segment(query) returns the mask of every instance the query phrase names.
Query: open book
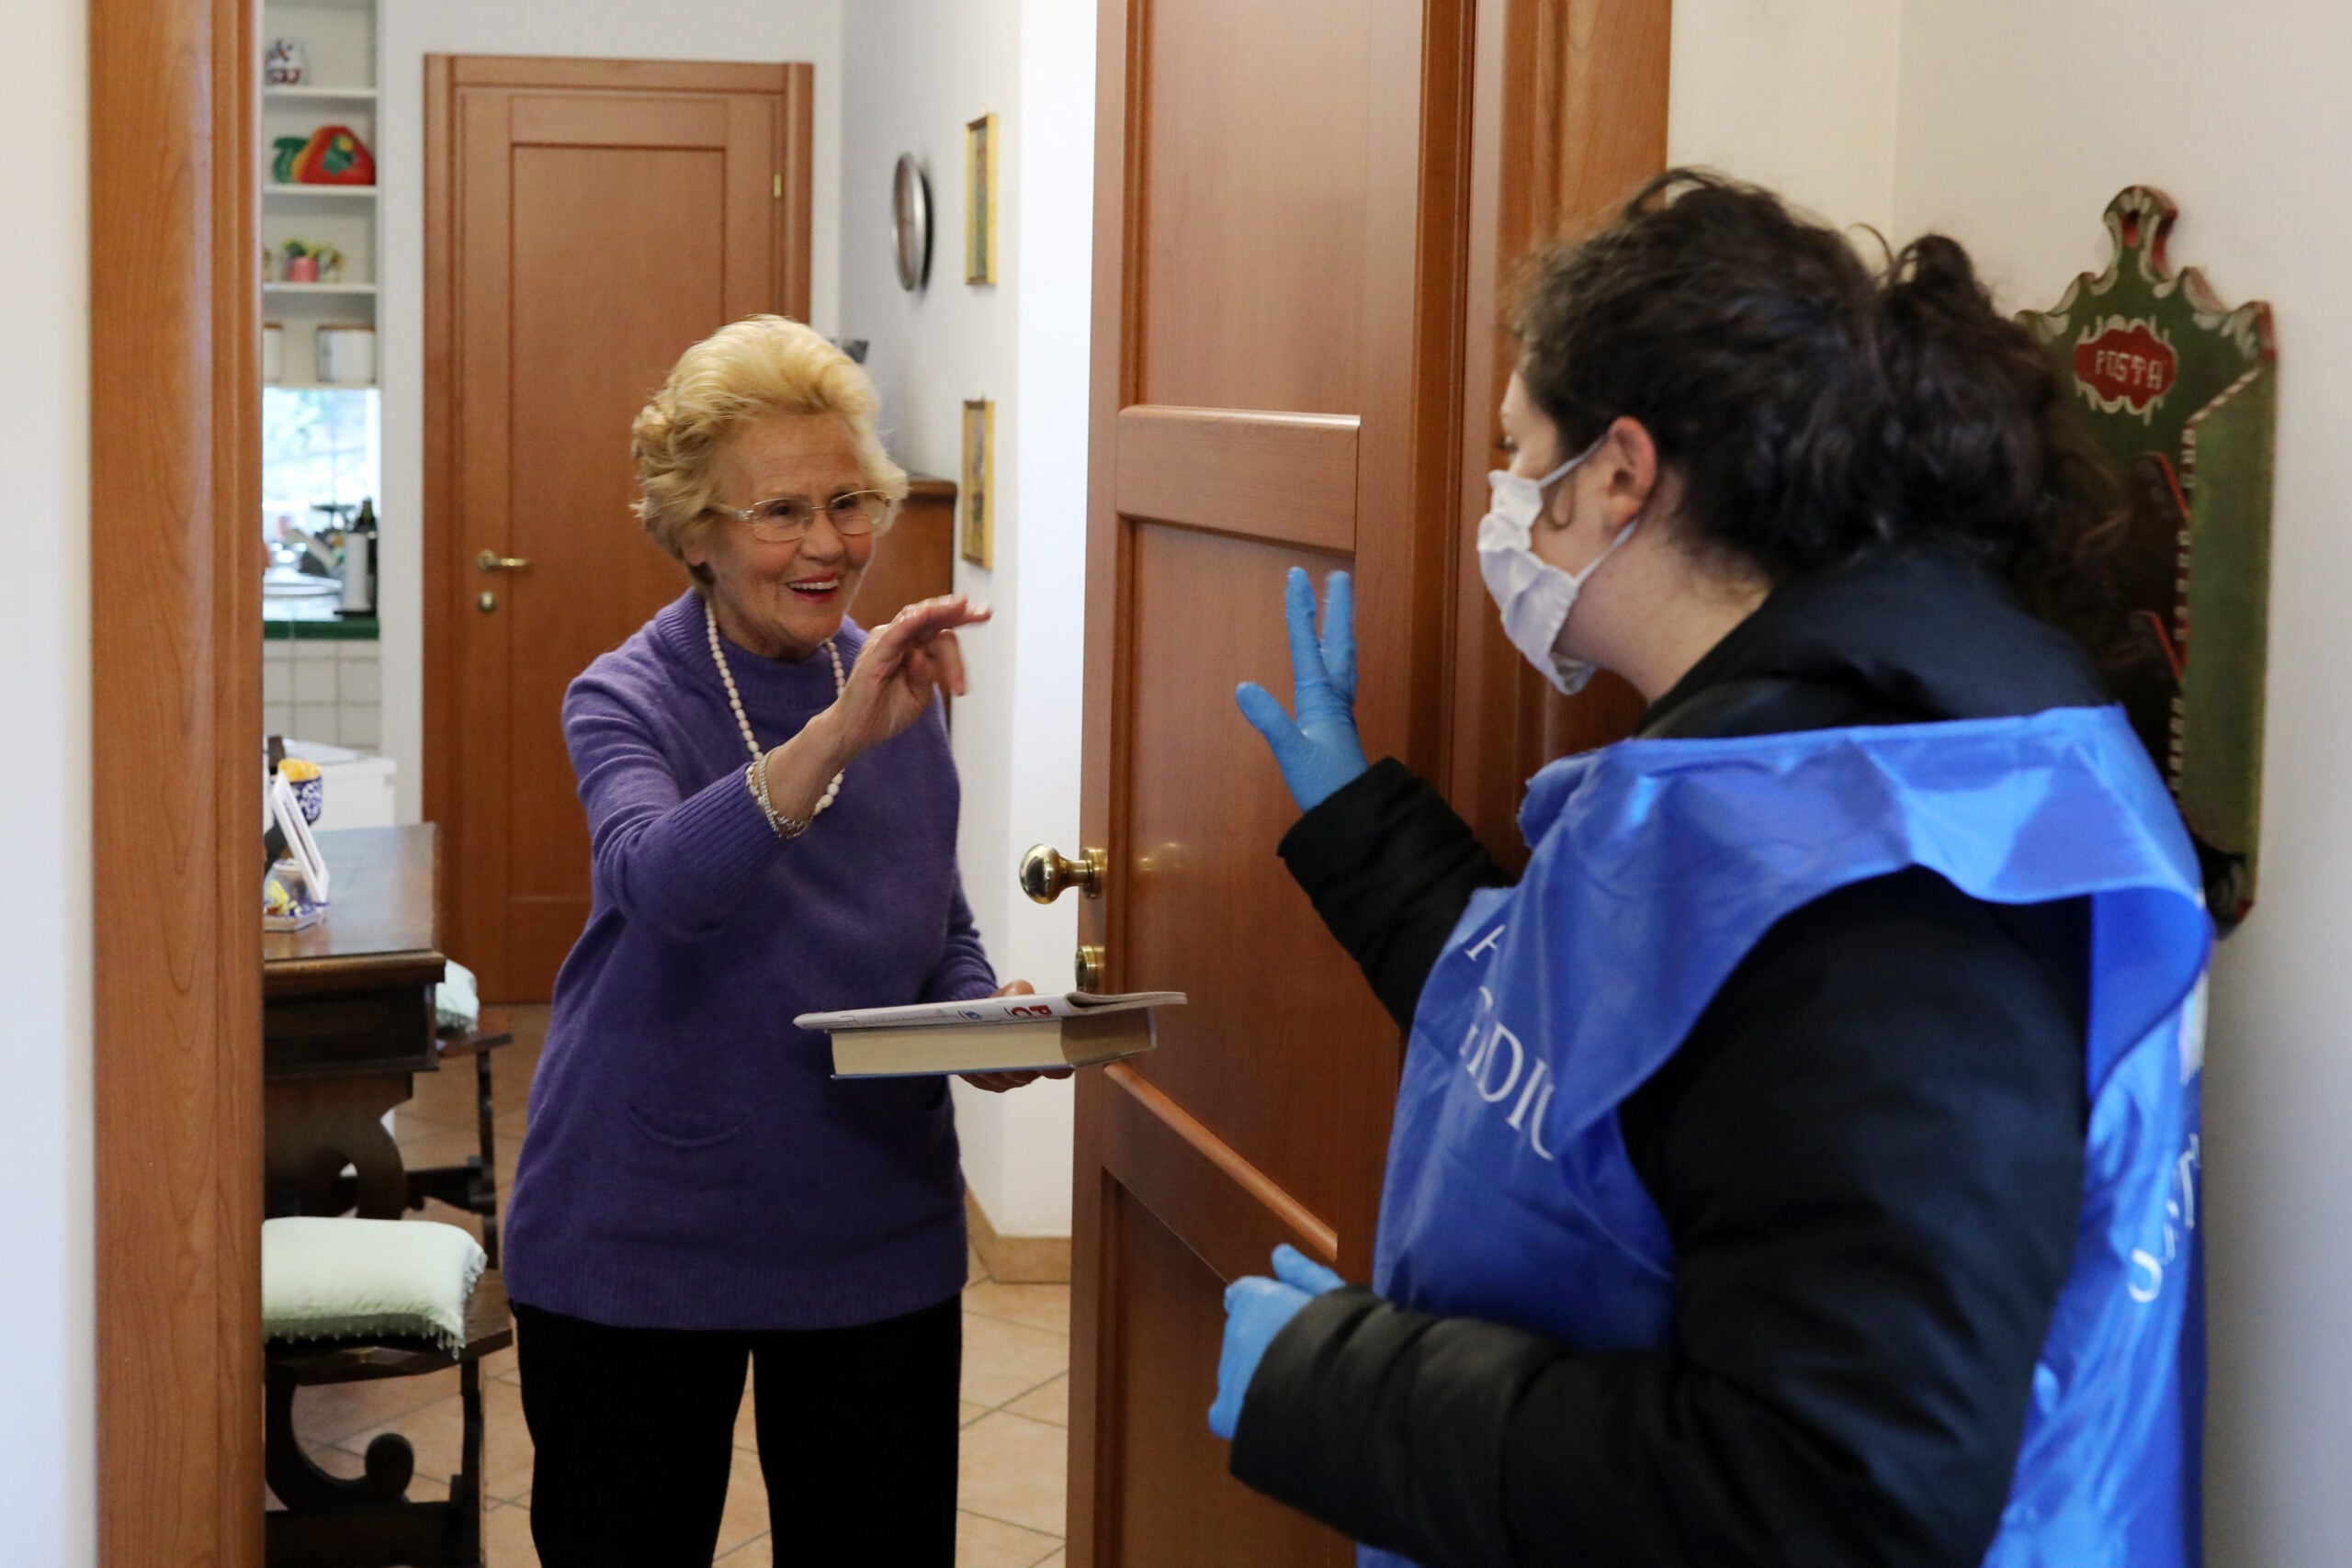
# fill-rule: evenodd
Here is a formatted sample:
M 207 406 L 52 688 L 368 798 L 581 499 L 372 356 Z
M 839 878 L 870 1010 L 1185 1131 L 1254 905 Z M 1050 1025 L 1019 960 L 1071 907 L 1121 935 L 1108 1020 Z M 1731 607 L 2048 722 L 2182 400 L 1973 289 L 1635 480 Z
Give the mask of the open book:
M 1038 1070 L 1102 1063 L 1142 1053 L 1156 1045 L 1155 1008 L 1184 1004 L 1182 992 L 1148 992 L 1109 996 L 1072 992 L 1056 995 L 1011 996 L 953 1003 L 907 1005 L 798 1015 L 796 1025 L 831 1034 L 835 1077 L 843 1077 Z

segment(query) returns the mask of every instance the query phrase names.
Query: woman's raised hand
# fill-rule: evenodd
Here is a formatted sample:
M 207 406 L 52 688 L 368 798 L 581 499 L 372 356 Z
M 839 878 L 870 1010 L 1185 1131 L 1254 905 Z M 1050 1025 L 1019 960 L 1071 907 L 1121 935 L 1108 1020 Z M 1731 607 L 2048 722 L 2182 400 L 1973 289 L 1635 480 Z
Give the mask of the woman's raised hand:
M 1328 577 L 1321 635 L 1317 637 L 1312 585 L 1304 569 L 1292 568 L 1286 582 L 1285 605 L 1294 674 L 1295 719 L 1260 683 L 1244 682 L 1236 692 L 1241 712 L 1267 740 L 1293 797 L 1303 811 L 1311 808 L 1368 769 L 1352 712 L 1357 680 L 1356 651 L 1352 630 L 1352 583 L 1348 572 L 1334 571 Z
M 965 694 L 967 678 L 955 628 L 987 622 L 993 612 L 957 595 L 929 599 L 909 605 L 868 637 L 848 676 L 845 689 L 834 705 L 840 739 L 854 756 L 902 732 L 921 716 L 941 689 L 954 696 Z

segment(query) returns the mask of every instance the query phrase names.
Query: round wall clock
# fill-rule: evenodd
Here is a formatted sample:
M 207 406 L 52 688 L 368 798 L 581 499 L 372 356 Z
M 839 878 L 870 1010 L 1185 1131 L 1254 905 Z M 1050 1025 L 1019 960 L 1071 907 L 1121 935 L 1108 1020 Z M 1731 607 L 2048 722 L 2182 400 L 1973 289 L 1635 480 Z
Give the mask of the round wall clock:
M 931 207 L 926 178 L 910 152 L 899 158 L 895 170 L 892 209 L 897 271 L 902 288 L 910 292 L 923 288 L 927 276 L 932 243 Z

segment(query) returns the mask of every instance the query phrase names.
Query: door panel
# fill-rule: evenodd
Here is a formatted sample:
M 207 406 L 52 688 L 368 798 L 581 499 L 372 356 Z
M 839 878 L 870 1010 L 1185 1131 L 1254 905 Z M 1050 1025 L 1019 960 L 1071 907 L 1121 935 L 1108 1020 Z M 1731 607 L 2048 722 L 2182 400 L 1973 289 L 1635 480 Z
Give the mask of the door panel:
M 1347 553 L 1354 547 L 1359 422 L 1354 415 L 1306 415 L 1140 405 L 1119 411 L 1116 505 L 1125 515 L 1287 541 L 1308 548 Z
M 514 100 L 511 112 L 512 137 L 517 145 L 630 148 L 678 146 L 700 146 L 721 152 L 727 144 L 729 120 L 727 105 L 720 101 L 652 98 L 616 99 L 601 96 L 585 101 L 561 96 L 521 96 Z
M 546 390 L 514 396 L 507 548 L 533 564 L 506 586 L 503 622 L 514 725 L 508 739 L 518 807 L 508 814 L 508 989 L 545 984 L 584 926 L 589 908 L 585 816 L 568 800 L 561 810 L 526 804 L 571 776 L 558 716 L 569 681 L 684 586 L 678 566 L 649 543 L 629 508 L 636 490 L 626 434 L 646 395 L 681 349 L 726 320 L 724 150 L 585 146 L 514 148 L 511 214 L 514 276 L 562 286 L 515 288 L 510 348 L 514 387 Z M 630 300 L 628 310 L 598 311 L 596 300 Z
M 1469 58 L 1468 0 L 1107 0 L 1102 11 L 1083 818 L 1087 841 L 1108 852 L 1104 893 L 1081 913 L 1081 940 L 1104 945 L 1114 987 L 1184 989 L 1192 1002 L 1165 1019 L 1158 1052 L 1080 1079 L 1075 1213 L 1070 1551 L 1074 1563 L 1344 1563 L 1349 1547 L 1337 1535 L 1240 1488 L 1204 1423 L 1223 1325 L 1222 1286 L 1284 1240 L 1367 1279 L 1398 1036 L 1274 854 L 1298 813 L 1232 694 L 1243 678 L 1288 692 L 1283 578 L 1291 565 L 1355 573 L 1366 744 L 1435 770 L 1456 467 L 1463 80 Z
M 427 811 L 449 834 L 452 952 L 480 972 L 486 999 L 541 1000 L 589 913 L 589 840 L 560 725 L 561 697 L 571 680 L 683 589 L 682 570 L 646 540 L 635 517 L 629 423 L 682 350 L 727 321 L 761 310 L 806 315 L 806 178 L 809 67 L 436 58 L 429 62 L 427 493 Z M 510 570 L 479 566 L 481 551 L 529 563 Z
M 1111 1499 L 1120 1529 L 1113 1545 L 1115 1560 L 1187 1568 L 1235 1568 L 1236 1564 L 1340 1565 L 1352 1560 L 1346 1545 L 1303 1517 L 1224 1479 L 1227 1446 L 1210 1432 L 1202 1417 L 1215 1393 L 1215 1372 L 1223 1329 L 1220 1279 L 1144 1201 L 1114 1184 L 1108 1205 L 1110 1265 L 1121 1280 L 1119 1341 L 1137 1348 L 1133 1375 L 1110 1415 L 1111 1448 L 1129 1460 L 1117 1473 Z M 1217 1493 L 1218 1506 L 1204 1510 L 1201 1499 Z
M 1355 412 L 1366 219 L 1369 15 L 1382 0 L 1183 0 L 1139 6 L 1138 62 L 1145 79 L 1136 130 L 1146 172 L 1136 243 L 1144 287 L 1135 401 L 1246 409 Z
M 1297 815 L 1261 739 L 1233 710 L 1235 684 L 1288 669 L 1282 589 L 1289 567 L 1303 566 L 1317 580 L 1347 560 L 1250 540 L 1148 525 L 1135 526 L 1134 665 L 1126 700 L 1139 716 L 1131 761 L 1141 787 L 1131 794 L 1127 935 L 1120 957 L 1154 987 L 1183 990 L 1193 999 L 1161 1022 L 1162 1047 L 1133 1066 L 1264 1175 L 1317 1215 L 1334 1215 L 1358 1201 L 1378 1166 L 1367 1163 L 1364 1130 L 1384 1119 L 1389 1085 L 1377 1046 L 1395 1033 L 1352 963 L 1325 934 L 1310 903 L 1272 854 Z M 1362 1064 L 1333 1071 L 1331 1042 L 1351 1057 L 1362 1047 Z

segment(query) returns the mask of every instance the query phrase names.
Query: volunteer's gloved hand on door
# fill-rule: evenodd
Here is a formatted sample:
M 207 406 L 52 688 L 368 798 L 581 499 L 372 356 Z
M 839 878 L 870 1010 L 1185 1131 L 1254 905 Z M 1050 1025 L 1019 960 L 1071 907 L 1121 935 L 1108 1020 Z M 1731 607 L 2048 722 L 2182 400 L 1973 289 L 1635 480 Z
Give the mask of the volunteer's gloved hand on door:
M 1285 602 L 1294 674 L 1295 719 L 1261 684 L 1244 682 L 1236 692 L 1241 712 L 1267 740 L 1291 795 L 1303 811 L 1311 808 L 1369 768 L 1351 712 L 1357 680 L 1356 650 L 1352 632 L 1352 584 L 1349 573 L 1335 570 L 1328 578 L 1320 640 L 1317 636 L 1313 590 L 1305 570 L 1293 567 L 1287 578 Z
M 1208 1424 L 1218 1438 L 1231 1441 L 1247 1389 L 1271 1341 L 1311 1299 L 1344 1284 L 1340 1275 L 1285 1244 L 1274 1249 L 1272 1262 L 1278 1279 L 1250 1275 L 1235 1280 L 1227 1289 L 1225 1300 L 1228 1317 L 1219 1362 L 1217 1396 L 1208 1414 Z

